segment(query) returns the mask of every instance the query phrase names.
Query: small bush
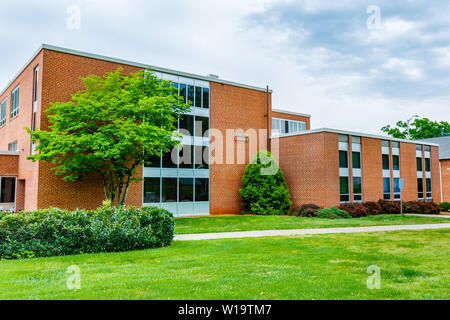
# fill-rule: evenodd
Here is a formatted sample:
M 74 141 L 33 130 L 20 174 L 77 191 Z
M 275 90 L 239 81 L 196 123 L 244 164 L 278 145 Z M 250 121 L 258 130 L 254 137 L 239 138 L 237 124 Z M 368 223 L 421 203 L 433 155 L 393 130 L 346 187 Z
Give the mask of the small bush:
M 376 202 L 372 202 L 371 201 L 363 203 L 363 205 L 367 210 L 367 215 L 378 215 L 382 214 L 382 212 L 380 204 Z
M 293 216 L 306 217 L 317 217 L 318 215 L 318 210 L 323 208 L 314 204 L 304 204 L 299 207 L 291 209 L 289 213 L 289 215 Z
M 57 256 L 87 253 L 114 252 L 161 247 L 170 245 L 174 236 L 174 222 L 172 214 L 166 210 L 152 207 L 134 208 L 113 207 L 108 203 L 94 211 L 83 210 L 67 211 L 54 208 L 14 214 L 0 214 L 0 258 L 6 259 Z
M 439 204 L 441 205 L 440 206 L 441 210 L 445 212 L 450 211 L 450 202 L 443 202 Z
M 347 213 L 347 212 L 336 207 L 330 207 L 332 208 L 323 209 L 319 209 L 318 212 L 318 216 L 319 218 L 330 219 L 342 219 L 351 218 L 350 214 Z
M 243 201 L 243 214 L 269 215 L 284 215 L 288 214 L 292 204 L 288 187 L 285 181 L 284 175 L 275 160 L 268 151 L 260 151 L 252 162 L 247 165 L 243 178 L 243 188 L 240 189 L 240 194 Z
M 354 218 L 363 217 L 367 216 L 369 211 L 366 207 L 359 203 L 347 203 L 339 206 L 339 209 L 342 210 L 346 211 L 350 216 Z
M 441 210 L 441 208 L 436 203 L 432 202 L 427 202 L 411 201 L 406 203 L 407 207 L 407 213 L 426 214 L 440 214 Z
M 381 214 L 400 214 L 401 212 L 400 202 L 399 201 L 395 201 L 379 200 L 378 203 L 380 206 L 381 210 Z M 404 212 L 406 212 L 406 207 L 404 204 Z

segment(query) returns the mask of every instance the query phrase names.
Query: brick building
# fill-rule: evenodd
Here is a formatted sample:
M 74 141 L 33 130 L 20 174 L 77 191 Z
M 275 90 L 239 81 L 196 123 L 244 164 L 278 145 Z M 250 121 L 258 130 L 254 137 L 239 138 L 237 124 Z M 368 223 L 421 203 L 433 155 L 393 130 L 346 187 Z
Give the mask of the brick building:
M 36 151 L 24 127 L 47 130 L 48 122 L 43 112 L 53 102 L 68 101 L 73 93 L 84 88 L 80 78 L 93 74 L 102 75 L 121 66 L 126 73 L 150 67 L 162 79 L 171 80 L 185 99 L 193 102 L 193 110 L 178 121 L 178 129 L 193 133 L 183 137 L 183 153 L 186 147 L 192 151 L 192 163 L 172 162 L 169 153 L 152 159 L 138 169 L 138 176 L 144 178 L 131 186 L 127 201 L 128 205 L 157 205 L 172 211 L 177 216 L 240 213 L 239 189 L 245 167 L 257 151 L 269 148 L 276 153 L 289 185 L 294 205 L 310 202 L 325 206 L 337 205 L 341 202 L 365 201 L 383 199 L 399 199 L 399 179 L 403 178 L 405 182 L 403 198 L 407 200 L 439 201 L 441 197 L 438 147 L 435 143 L 406 141 L 385 137 L 328 129 L 310 130 L 310 115 L 272 109 L 272 92 L 267 89 L 223 80 L 213 75 L 203 76 L 50 46 L 44 44 L 0 94 L 0 209 L 32 210 L 51 206 L 70 209 L 79 208 L 96 208 L 104 198 L 100 177 L 92 176 L 82 182 L 65 182 L 53 173 L 51 164 L 41 162 L 35 163 L 25 159 Z

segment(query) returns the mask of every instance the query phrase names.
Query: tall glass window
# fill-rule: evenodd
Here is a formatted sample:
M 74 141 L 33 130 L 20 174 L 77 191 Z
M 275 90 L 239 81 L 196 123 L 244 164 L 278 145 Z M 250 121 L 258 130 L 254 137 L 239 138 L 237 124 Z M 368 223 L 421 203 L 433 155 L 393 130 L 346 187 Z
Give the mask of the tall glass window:
M 354 201 L 357 202 L 361 202 L 362 200 L 362 178 L 360 177 L 353 177 L 353 193 Z
M 204 88 L 202 89 L 203 95 L 203 108 L 207 108 L 208 110 L 209 106 L 209 90 L 208 88 Z
M 15 118 L 18 115 L 19 111 L 19 101 L 20 91 L 20 87 L 18 86 L 12 93 L 11 113 L 11 119 Z
M 348 152 L 346 151 L 339 151 L 339 167 L 342 168 L 348 168 Z
M 417 171 L 421 171 L 419 172 L 423 171 L 422 158 L 416 158 L 417 164 Z
M 4 177 L 0 177 L 0 203 L 6 203 L 10 204 L 15 203 L 16 189 L 16 178 Z
M 195 179 L 195 201 L 209 201 L 209 179 L 202 178 L 199 178 Z
M 352 161 L 353 169 L 361 169 L 361 153 L 359 152 L 352 152 Z
M 179 201 L 182 202 L 193 202 L 194 198 L 193 193 L 194 193 L 193 184 L 193 179 L 191 178 L 179 178 Z
M 6 99 L 2 101 L 0 105 L 0 127 L 6 124 L 7 103 L 7 99 Z
M 396 199 L 396 200 L 401 198 L 400 182 L 400 178 L 395 178 L 393 179 L 394 189 L 394 199 Z
M 208 117 L 204 117 L 196 116 L 195 119 L 195 136 L 199 137 L 203 137 L 209 129 L 209 119 Z
M 144 203 L 158 203 L 161 201 L 160 196 L 161 196 L 160 187 L 160 178 L 145 178 L 144 181 Z
M 431 163 L 430 158 L 425 158 L 425 171 L 427 172 L 431 172 Z
M 190 145 L 184 145 L 180 151 L 179 158 L 179 168 L 189 169 L 193 169 L 194 165 L 194 146 Z
M 350 201 L 349 186 L 349 178 L 347 177 L 340 177 L 340 201 L 343 202 L 348 202 Z
M 306 122 L 293 120 L 284 119 L 276 118 L 272 118 L 272 135 L 276 135 L 291 134 L 306 131 Z
M 391 200 L 391 191 L 390 178 L 383 178 L 383 186 L 384 200 Z
M 397 155 L 393 155 L 393 170 L 400 170 L 400 165 L 399 156 Z
M 426 193 L 427 201 L 430 202 L 432 201 L 432 185 L 431 178 L 427 178 L 426 181 Z
M 419 201 L 423 201 L 424 199 L 424 193 L 423 178 L 419 178 L 417 179 L 418 189 L 418 195 Z
M 195 91 L 194 86 L 190 85 L 188 85 L 188 102 L 191 102 L 192 106 L 194 103 L 194 99 Z
M 389 155 L 383 154 L 382 157 L 382 162 L 383 170 L 389 170 L 390 168 Z
M 190 115 L 184 115 L 180 118 L 179 131 L 182 133 L 186 135 L 194 136 L 194 116 Z
M 162 178 L 162 202 L 177 202 L 177 178 Z

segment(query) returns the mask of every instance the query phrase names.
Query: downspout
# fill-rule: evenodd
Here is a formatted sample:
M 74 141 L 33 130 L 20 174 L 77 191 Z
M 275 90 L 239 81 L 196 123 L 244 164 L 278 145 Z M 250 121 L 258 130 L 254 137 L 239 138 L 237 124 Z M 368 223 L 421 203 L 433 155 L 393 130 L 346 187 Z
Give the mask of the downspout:
M 271 142 L 270 138 L 271 134 L 270 125 L 271 118 L 270 115 L 269 96 L 269 85 L 267 85 L 266 90 L 266 98 L 267 116 L 267 149 L 270 153 L 271 151 Z

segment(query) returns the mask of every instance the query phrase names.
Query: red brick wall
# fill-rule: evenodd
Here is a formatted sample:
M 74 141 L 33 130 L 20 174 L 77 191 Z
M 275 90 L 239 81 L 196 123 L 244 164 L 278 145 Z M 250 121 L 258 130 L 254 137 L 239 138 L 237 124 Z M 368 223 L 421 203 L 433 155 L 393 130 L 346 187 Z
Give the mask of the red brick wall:
M 404 181 L 403 198 L 404 201 L 417 201 L 418 197 L 417 178 L 416 148 L 416 145 L 411 143 L 406 143 L 400 142 L 400 165 L 401 177 Z
M 338 135 L 331 133 L 314 133 L 316 134 L 291 136 L 285 137 L 279 139 L 280 153 L 280 166 L 283 171 L 285 178 L 290 190 L 292 202 L 294 207 L 304 204 L 311 203 L 326 207 L 339 205 L 339 168 Z
M 252 129 L 267 129 L 267 92 L 258 91 L 219 83 L 211 82 L 210 128 L 222 131 L 223 139 L 223 164 L 211 164 L 210 169 L 210 210 L 211 214 L 236 214 L 241 212 L 241 198 L 239 193 L 239 189 L 242 185 L 242 179 L 246 165 L 255 155 L 249 153 L 250 142 L 237 142 L 232 136 L 228 145 L 234 152 L 234 164 L 226 164 L 226 150 L 227 146 L 226 129 L 241 129 L 245 131 Z M 244 164 L 237 164 L 237 152 L 240 147 L 245 148 L 246 158 Z M 262 150 L 267 148 L 267 133 L 260 141 L 258 137 L 257 150 Z M 269 109 L 270 107 L 271 96 L 269 93 Z M 216 158 L 217 154 L 212 150 L 210 150 Z M 217 143 L 213 137 L 212 144 Z
M 0 153 L 0 176 L 17 176 L 18 174 L 18 164 L 19 156 L 17 155 L 1 155 Z
M 431 146 L 431 164 L 432 186 L 432 194 L 433 202 L 440 203 L 441 199 L 441 187 L 440 176 L 439 155 L 439 148 L 435 146 Z M 426 185 L 424 181 L 424 183 L 426 189 Z
M 382 143 L 380 139 L 361 137 L 361 144 L 362 178 L 363 201 L 378 201 L 379 199 L 383 199 L 383 180 L 382 157 Z
M 443 202 L 450 202 L 450 159 L 445 159 L 447 160 L 442 160 L 440 161 L 441 165 L 442 183 L 442 196 Z M 434 201 L 438 202 L 437 200 Z
M 94 74 L 101 76 L 107 72 L 115 70 L 119 67 L 123 67 L 125 73 L 134 72 L 139 70 L 138 68 L 105 61 L 62 53 L 48 50 L 44 50 L 44 71 L 42 95 L 42 110 L 47 109 L 51 102 L 67 101 L 70 100 L 72 94 L 84 88 L 82 81 L 78 78 Z M 37 206 L 41 208 L 52 206 L 68 209 L 83 208 L 92 209 L 99 206 L 104 199 L 103 188 L 99 177 L 93 176 L 88 177 L 82 182 L 64 182 L 60 176 L 55 176 L 52 170 L 51 164 L 41 162 L 39 173 L 39 190 Z M 135 181 L 131 186 L 126 204 L 138 206 L 142 205 L 142 182 L 137 183 Z M 48 128 L 48 123 L 47 119 L 43 117 L 40 121 L 40 128 L 44 129 Z M 137 176 L 142 177 L 142 168 L 139 168 Z
M 276 118 L 280 118 L 284 119 L 300 121 L 306 122 L 306 129 L 309 130 L 310 130 L 310 117 L 303 116 L 280 112 L 276 111 L 272 111 L 272 117 Z

